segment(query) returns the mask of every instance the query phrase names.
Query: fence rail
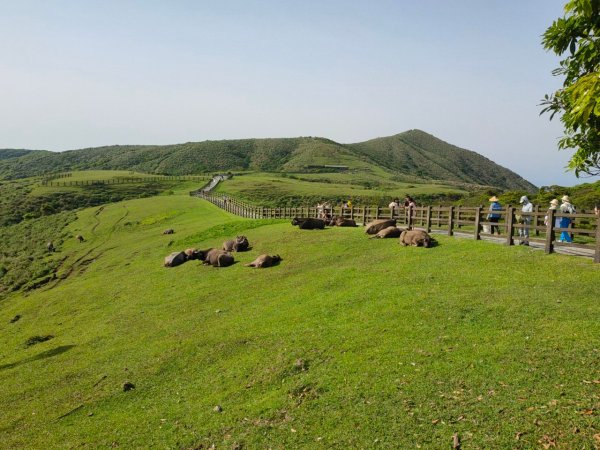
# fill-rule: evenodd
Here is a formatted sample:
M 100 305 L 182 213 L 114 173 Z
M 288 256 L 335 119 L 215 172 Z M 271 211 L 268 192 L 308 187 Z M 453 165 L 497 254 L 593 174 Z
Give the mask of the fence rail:
M 79 186 L 102 185 L 129 184 L 133 184 L 137 183 L 150 182 L 177 181 L 207 181 L 212 178 L 208 176 L 157 176 L 153 177 L 123 177 L 98 180 L 78 180 L 68 181 L 42 180 L 40 185 L 47 186 L 55 186 L 60 187 Z
M 569 246 L 593 251 L 595 263 L 600 263 L 600 216 L 590 213 L 566 214 L 554 210 L 542 211 L 537 207 L 530 213 L 523 213 L 520 209 L 509 206 L 493 213 L 501 214 L 499 223 L 489 221 L 488 216 L 489 210 L 480 207 L 439 206 L 426 206 L 389 208 L 376 206 L 354 206 L 350 208 L 335 206 L 324 212 L 330 215 L 353 219 L 364 225 L 373 220 L 383 218 L 394 218 L 401 226 L 425 229 L 427 232 L 442 231 L 451 237 L 456 232 L 472 234 L 474 239 L 480 240 L 482 236 L 492 236 L 488 231 L 493 225 L 498 227 L 507 245 L 515 245 L 515 239 L 518 235 L 527 231 L 528 237 L 521 237 L 517 239 L 543 244 L 546 253 L 552 253 L 557 246 Z M 189 193 L 206 200 L 229 212 L 243 217 L 259 219 L 267 218 L 282 219 L 290 219 L 296 217 L 318 217 L 320 212 L 316 207 L 292 207 L 270 208 L 254 206 L 224 194 L 201 190 Z M 565 244 L 556 238 L 556 234 L 565 232 L 572 236 L 578 236 L 585 242 Z M 561 228 L 558 221 L 565 216 L 572 220 L 568 228 Z M 517 215 L 522 217 L 520 221 L 515 220 Z

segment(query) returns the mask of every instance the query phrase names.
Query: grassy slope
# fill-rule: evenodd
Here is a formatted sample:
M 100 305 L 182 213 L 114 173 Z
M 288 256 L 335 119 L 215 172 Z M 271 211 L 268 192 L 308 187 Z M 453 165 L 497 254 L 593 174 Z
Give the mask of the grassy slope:
M 179 191 L 187 192 L 198 189 L 205 184 L 205 180 L 191 181 L 182 181 L 163 179 L 156 181 L 151 181 L 144 179 L 147 175 L 137 173 L 132 175 L 125 171 L 81 171 L 74 172 L 72 177 L 55 180 L 54 183 L 81 181 L 116 179 L 123 177 L 138 179 L 137 182 L 118 184 L 106 184 L 79 186 L 55 186 L 41 185 L 38 180 L 33 178 L 14 180 L 0 180 L 0 226 L 15 224 L 23 220 L 54 214 L 60 211 L 71 210 L 83 207 L 95 206 L 120 200 L 168 194 Z
M 252 222 L 235 218 L 195 198 L 175 196 L 135 200 L 82 211 L 69 232 L 88 235 L 87 243 L 68 242 L 56 257 L 69 256 L 63 270 L 72 274 L 54 288 L 8 298 L 0 306 L 0 440 L 6 448 L 67 448 L 79 446 L 135 448 L 230 447 L 237 443 L 249 448 L 370 448 L 448 448 L 453 432 L 458 432 L 466 448 L 530 448 L 553 439 L 560 448 L 590 448 L 597 430 L 598 385 L 590 382 L 599 378 L 597 337 L 600 332 L 597 296 L 598 267 L 587 260 L 440 236 L 440 245 L 432 249 L 400 248 L 395 240 L 367 240 L 361 229 L 330 229 L 305 233 L 285 223 Z M 170 270 L 160 266 L 165 253 L 191 245 L 212 246 L 240 232 L 248 235 L 254 250 L 235 257 L 245 263 L 260 253 L 280 253 L 285 260 L 275 268 L 259 271 L 237 264 L 224 270 L 200 266 L 194 261 Z M 56 338 L 26 349 L 23 344 L 30 336 L 52 334 Z M 120 387 L 128 379 L 137 387 L 126 393 Z M 166 227 L 176 228 L 173 236 L 160 235 Z M 17 323 L 8 323 L 17 313 L 23 316 Z M 217 403 L 224 408 L 221 414 L 212 411 Z
M 368 177 L 366 172 L 347 174 L 291 174 L 296 178 L 276 176 L 276 174 L 258 173 L 237 176 L 220 184 L 216 191 L 228 194 L 262 206 L 281 206 L 282 201 L 288 199 L 293 206 L 308 204 L 313 204 L 321 199 L 340 200 L 352 199 L 356 202 L 370 204 L 377 203 L 377 199 L 384 199 L 383 204 L 387 205 L 392 198 L 397 197 L 403 198 L 407 194 L 417 197 L 424 195 L 467 194 L 464 190 L 454 187 L 437 184 L 412 184 L 393 181 L 387 178 Z M 373 183 L 373 188 L 368 190 L 365 186 L 366 183 Z

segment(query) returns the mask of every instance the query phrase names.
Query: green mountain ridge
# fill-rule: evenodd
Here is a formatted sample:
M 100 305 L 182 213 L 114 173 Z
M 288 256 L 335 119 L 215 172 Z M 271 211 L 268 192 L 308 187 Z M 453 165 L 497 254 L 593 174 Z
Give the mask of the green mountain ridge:
M 505 189 L 535 191 L 535 186 L 515 173 L 474 152 L 454 146 L 420 130 L 410 130 L 393 136 L 378 138 L 361 143 L 343 144 L 324 138 L 314 137 L 246 139 L 193 142 L 169 145 L 118 145 L 57 152 L 16 150 L 0 150 L 0 176 L 7 179 L 28 177 L 51 172 L 98 169 L 109 170 L 132 170 L 150 173 L 177 175 L 230 170 L 244 170 L 298 172 L 310 171 L 307 167 L 313 165 L 344 165 L 350 169 L 371 172 L 384 169 L 392 175 L 425 182 L 440 181 L 476 184 Z

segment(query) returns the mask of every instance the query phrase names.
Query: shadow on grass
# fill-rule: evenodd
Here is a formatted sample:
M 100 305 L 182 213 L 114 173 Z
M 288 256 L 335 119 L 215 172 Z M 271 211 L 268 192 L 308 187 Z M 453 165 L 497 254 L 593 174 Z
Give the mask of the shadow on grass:
M 20 361 L 8 364 L 0 365 L 0 371 L 16 367 L 21 365 L 27 363 L 51 357 L 59 355 L 69 350 L 76 345 L 63 345 L 50 350 L 45 351 L 34 356 L 24 359 Z

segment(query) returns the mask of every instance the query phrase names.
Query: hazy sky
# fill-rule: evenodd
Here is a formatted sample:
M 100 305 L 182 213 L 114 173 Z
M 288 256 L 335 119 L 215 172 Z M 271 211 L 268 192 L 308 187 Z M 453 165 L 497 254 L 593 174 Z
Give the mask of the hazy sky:
M 543 50 L 540 36 L 556 17 L 562 16 L 565 0 L 342 0 L 88 1 L 56 1 L 0 0 L 0 148 L 63 150 L 114 144 L 166 144 L 215 139 L 270 137 L 323 136 L 347 144 L 418 128 L 453 144 L 477 152 L 518 173 L 537 185 L 571 185 L 599 178 L 578 180 L 563 170 L 571 152 L 557 150 L 557 139 L 563 134 L 560 121 L 539 116 L 541 98 L 559 87 L 562 80 L 550 75 L 559 58 Z

